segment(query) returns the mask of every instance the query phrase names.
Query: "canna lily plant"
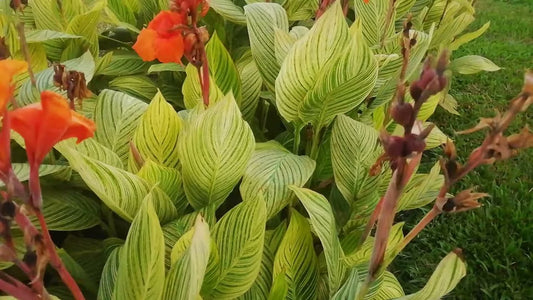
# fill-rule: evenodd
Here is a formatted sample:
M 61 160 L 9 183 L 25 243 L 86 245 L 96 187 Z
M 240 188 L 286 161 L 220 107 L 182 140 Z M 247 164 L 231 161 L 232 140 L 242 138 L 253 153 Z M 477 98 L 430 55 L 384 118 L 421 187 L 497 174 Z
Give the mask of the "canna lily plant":
M 0 291 L 21 299 L 439 299 L 449 293 L 466 274 L 466 264 L 459 248 L 449 250 L 421 291 L 406 296 L 401 283 L 387 267 L 436 216 L 478 208 L 485 194 L 471 189 L 455 192 L 454 185 L 474 168 L 506 159 L 533 145 L 533 136 L 526 126 L 520 133 L 507 135 L 508 124 L 533 103 L 533 74 L 526 73 L 524 87 L 505 112 L 483 120 L 473 130 L 487 130 L 486 139 L 462 163 L 451 140 L 429 119 L 437 108 L 456 114 L 458 104 L 450 94 L 453 75 L 499 70 L 490 60 L 474 55 L 456 58 L 453 50 L 484 33 L 489 24 L 470 33 L 462 33 L 473 20 L 474 9 L 470 0 L 246 1 L 245 6 L 226 0 L 121 1 L 117 0 L 5 1 L 0 5 L 0 113 L 2 120 L 0 135 L 0 237 Z M 395 219 L 396 213 L 432 204 L 432 210 L 408 233 Z M 425 152 L 443 153 L 439 162 L 427 163 Z

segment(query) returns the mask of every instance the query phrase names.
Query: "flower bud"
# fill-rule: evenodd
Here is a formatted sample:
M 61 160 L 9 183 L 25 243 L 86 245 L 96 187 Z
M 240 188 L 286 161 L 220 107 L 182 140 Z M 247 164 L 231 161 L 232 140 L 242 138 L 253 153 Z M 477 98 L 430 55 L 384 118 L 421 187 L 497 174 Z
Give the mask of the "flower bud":
M 403 137 L 386 135 L 382 134 L 381 139 L 385 152 L 389 157 L 392 160 L 404 156 L 405 148 L 405 141 Z
M 426 144 L 424 140 L 417 135 L 413 134 L 408 134 L 405 138 L 406 147 L 404 156 L 407 156 L 414 152 L 419 152 L 417 153 L 423 152 L 426 146 Z
M 414 118 L 413 119 L 414 110 L 411 104 L 405 102 L 401 103 L 395 102 L 392 107 L 391 110 L 391 115 L 396 123 L 397 123 L 405 127 L 406 126 L 410 124 Z
M 419 86 L 416 81 L 412 83 L 410 87 L 410 94 L 413 99 L 418 100 L 420 97 L 423 91 L 423 89 L 419 87 Z

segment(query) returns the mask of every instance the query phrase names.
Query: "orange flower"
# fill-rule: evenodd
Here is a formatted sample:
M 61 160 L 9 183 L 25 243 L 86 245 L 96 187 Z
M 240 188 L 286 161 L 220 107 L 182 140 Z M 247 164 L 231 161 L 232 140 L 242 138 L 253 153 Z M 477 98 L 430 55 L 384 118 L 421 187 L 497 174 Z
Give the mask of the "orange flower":
M 10 113 L 11 117 L 11 127 L 23 137 L 25 141 L 28 158 L 30 166 L 34 168 L 40 165 L 45 156 L 53 147 L 57 143 L 62 140 L 75 137 L 78 143 L 85 139 L 93 136 L 95 129 L 95 123 L 82 115 L 70 109 L 65 99 L 59 94 L 49 91 L 43 91 L 41 94 L 41 103 L 32 104 L 15 110 Z
M 7 103 L 11 98 L 13 93 L 14 87 L 12 84 L 13 77 L 17 74 L 26 70 L 27 68 L 27 63 L 23 61 L 13 60 L 0 60 L 0 118 L 2 118 L 2 126 L 0 130 L 0 179 L 6 183 L 11 173 L 11 160 L 10 137 L 9 116 L 8 114 L 4 115 Z
M 157 59 L 162 62 L 171 62 L 180 63 L 183 55 L 183 38 L 182 31 L 177 27 L 186 24 L 186 17 L 179 13 L 168 11 L 161 11 L 148 25 L 148 27 L 142 30 L 138 36 L 136 43 L 132 47 L 144 61 L 150 61 Z
M 0 60 L 0 116 L 3 112 L 7 103 L 11 98 L 13 93 L 14 87 L 12 84 L 13 77 L 19 73 L 24 72 L 27 68 L 27 64 L 25 61 L 21 61 L 15 60 L 8 59 L 4 60 Z

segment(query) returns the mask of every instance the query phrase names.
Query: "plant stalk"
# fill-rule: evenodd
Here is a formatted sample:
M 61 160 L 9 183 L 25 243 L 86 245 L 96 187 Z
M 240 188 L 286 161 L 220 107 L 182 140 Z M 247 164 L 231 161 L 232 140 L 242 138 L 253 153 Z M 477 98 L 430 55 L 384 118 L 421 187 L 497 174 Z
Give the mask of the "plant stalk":
M 85 299 L 79 287 L 74 279 L 64 265 L 56 250 L 55 245 L 51 237 L 41 209 L 42 201 L 42 194 L 39 179 L 39 165 L 34 163 L 30 168 L 30 185 L 31 201 L 32 207 L 41 227 L 42 231 L 43 241 L 45 248 L 48 253 L 51 265 L 59 274 L 62 280 L 69 289 L 76 300 L 81 300 Z
M 55 246 L 52 240 L 42 213 L 41 210 L 36 210 L 35 213 L 39 221 L 42 230 L 44 241 L 45 246 L 50 257 L 50 263 L 59 274 L 62 280 L 69 289 L 76 300 L 81 300 L 85 299 L 79 287 L 74 279 L 68 271 L 56 251 Z
M 24 285 L 25 284 L 20 283 L 16 285 L 10 283 L 2 279 L 0 279 L 0 290 L 1 290 L 10 295 L 11 295 L 17 299 L 29 299 L 27 300 L 36 299 L 42 299 L 39 297 L 31 291 L 31 289 Z

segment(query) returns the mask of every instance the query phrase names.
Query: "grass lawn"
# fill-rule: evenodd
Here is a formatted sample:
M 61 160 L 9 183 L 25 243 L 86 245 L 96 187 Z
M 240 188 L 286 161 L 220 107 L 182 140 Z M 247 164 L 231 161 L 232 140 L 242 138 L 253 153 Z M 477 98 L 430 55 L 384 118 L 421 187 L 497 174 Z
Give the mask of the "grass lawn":
M 489 193 L 492 197 L 483 200 L 484 207 L 471 212 L 441 216 L 413 241 L 395 262 L 392 268 L 406 288 L 406 292 L 412 292 L 422 287 L 441 258 L 456 246 L 463 249 L 468 265 L 467 275 L 448 298 L 457 299 L 531 299 L 533 295 L 533 190 L 533 148 L 514 159 L 491 166 L 485 166 L 470 175 L 456 188 L 456 192 L 467 187 L 478 186 L 477 190 Z M 480 116 L 493 116 L 494 109 L 503 110 L 507 105 L 509 100 L 521 90 L 524 70 L 528 68 L 533 69 L 533 0 L 479 0 L 476 5 L 478 16 L 470 31 L 477 29 L 487 22 L 492 22 L 489 30 L 482 36 L 454 53 L 455 58 L 467 55 L 481 55 L 490 59 L 503 69 L 497 72 L 455 76 L 451 93 L 459 103 L 460 117 L 440 111 L 432 118 L 441 128 L 455 139 L 460 156 L 467 157 L 471 150 L 479 145 L 484 137 L 483 133 L 457 137 L 452 132 L 471 127 L 476 124 Z M 520 124 L 528 123 L 532 127 L 533 108 L 514 124 L 513 131 L 520 130 Z M 426 210 L 419 210 L 403 216 L 412 226 L 422 217 Z

